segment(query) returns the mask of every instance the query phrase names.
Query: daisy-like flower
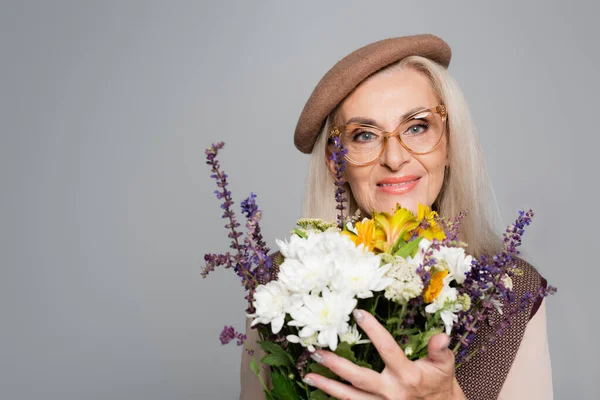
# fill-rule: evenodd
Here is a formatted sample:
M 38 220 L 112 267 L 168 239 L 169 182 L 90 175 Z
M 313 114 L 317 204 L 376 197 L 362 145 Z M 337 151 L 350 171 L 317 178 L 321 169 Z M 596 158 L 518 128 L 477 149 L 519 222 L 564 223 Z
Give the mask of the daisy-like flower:
M 286 336 L 286 338 L 289 342 L 294 343 L 298 343 L 309 350 L 309 351 L 314 352 L 316 351 L 315 344 L 316 346 L 318 342 L 317 339 L 318 334 L 316 333 L 311 336 L 304 338 L 302 338 L 296 335 L 290 335 Z
M 305 239 L 293 233 L 287 241 L 276 239 L 276 243 L 278 246 L 282 255 L 287 259 L 300 259 L 310 252 L 317 242 L 313 239 L 314 240 Z M 309 235 L 309 239 L 310 237 L 313 235 Z
M 356 248 L 356 252 L 349 251 L 333 261 L 336 265 L 335 273 L 331 282 L 330 288 L 337 292 L 345 292 L 362 299 L 373 297 L 373 291 L 382 291 L 394 281 L 390 278 L 384 276 L 391 266 L 388 264 L 381 266 L 381 258 L 371 253 L 362 254 L 361 247 Z
M 354 345 L 368 343 L 372 342 L 368 339 L 361 339 L 361 335 L 358 330 L 356 323 L 355 325 L 345 333 L 341 335 L 340 336 L 340 341 L 343 342 L 350 344 L 351 346 Z
M 457 312 L 462 310 L 461 302 L 457 302 L 457 289 L 451 287 L 446 283 L 439 294 L 431 304 L 428 304 L 425 308 L 425 312 L 428 313 L 433 314 L 441 310 L 440 317 L 441 317 L 445 327 L 446 334 L 450 335 L 453 325 L 458 319 Z
M 275 335 L 282 329 L 284 322 L 286 313 L 295 308 L 299 308 L 301 305 L 299 297 L 292 297 L 289 292 L 281 282 L 276 281 L 272 281 L 264 285 L 259 285 L 255 291 L 253 305 L 255 308 L 255 313 L 246 315 L 250 318 L 255 318 L 250 326 L 254 326 L 259 323 L 266 324 L 271 324 L 271 330 Z
M 305 240 L 293 235 L 289 242 L 277 242 L 286 258 L 280 267 L 278 278 L 286 287 L 291 292 L 300 294 L 319 293 L 329 285 L 336 274 L 342 268 L 352 270 L 351 266 L 357 263 L 366 270 L 359 276 L 372 279 L 362 280 L 349 289 L 355 288 L 356 293 L 360 292 L 367 296 L 367 291 L 379 287 L 380 283 L 376 278 L 370 277 L 367 271 L 371 271 L 371 264 L 379 267 L 379 258 L 369 252 L 364 252 L 362 247 L 357 247 L 348 237 L 337 232 L 327 231 L 326 232 L 310 234 Z
M 346 293 L 338 293 L 325 289 L 322 293 L 322 297 L 314 294 L 302 296 L 304 304 L 301 308 L 290 311 L 292 319 L 287 325 L 292 326 L 303 327 L 298 334 L 299 338 L 308 338 L 317 333 L 317 342 L 320 347 L 329 347 L 333 352 L 337 348 L 338 342 L 338 335 L 343 335 L 348 331 L 349 327 L 348 322 L 350 318 L 350 314 L 357 304 L 357 300 Z
M 334 273 L 334 258 L 330 255 L 320 255 L 311 254 L 302 258 L 302 261 L 295 259 L 285 259 L 280 266 L 278 275 L 278 279 L 290 292 L 301 294 L 307 294 L 311 292 L 318 293 L 329 285 Z
M 447 269 L 448 269 L 450 276 L 459 284 L 463 284 L 467 274 L 471 269 L 473 259 L 472 256 L 466 254 L 464 249 L 460 247 L 452 247 L 440 246 L 440 250 L 434 250 L 433 255 L 440 265 Z
M 417 265 L 410 263 L 401 257 L 397 257 L 394 263 L 386 274 L 387 277 L 392 278 L 393 282 L 385 289 L 385 296 L 386 298 L 398 303 L 404 303 L 419 296 L 423 290 L 423 281 L 416 271 Z

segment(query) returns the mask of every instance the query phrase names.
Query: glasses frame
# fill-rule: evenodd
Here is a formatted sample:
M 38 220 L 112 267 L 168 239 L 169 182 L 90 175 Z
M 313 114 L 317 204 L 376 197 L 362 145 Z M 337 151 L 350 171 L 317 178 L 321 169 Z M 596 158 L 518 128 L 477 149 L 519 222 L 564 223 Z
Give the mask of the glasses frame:
M 430 153 L 435 150 L 441 141 L 442 137 L 448 132 L 447 126 L 447 107 L 442 103 L 438 105 L 430 108 L 425 108 L 415 112 L 406 117 L 393 131 L 387 132 L 379 127 L 372 125 L 355 123 L 337 126 L 331 129 L 329 136 L 329 139 L 341 136 L 342 132 L 348 127 L 353 126 L 359 126 L 369 128 L 373 128 L 381 131 L 384 136 L 384 142 L 380 154 L 372 161 L 364 163 L 358 163 L 349 158 L 346 153 L 345 159 L 350 163 L 356 166 L 368 166 L 378 161 L 386 150 L 388 139 L 396 136 L 403 148 L 412 154 L 417 155 L 424 155 Z M 435 145 L 429 150 L 425 152 L 416 152 L 412 150 L 403 142 L 399 132 L 398 131 L 401 126 L 423 112 L 431 112 L 439 114 L 442 118 L 443 127 L 443 131 Z

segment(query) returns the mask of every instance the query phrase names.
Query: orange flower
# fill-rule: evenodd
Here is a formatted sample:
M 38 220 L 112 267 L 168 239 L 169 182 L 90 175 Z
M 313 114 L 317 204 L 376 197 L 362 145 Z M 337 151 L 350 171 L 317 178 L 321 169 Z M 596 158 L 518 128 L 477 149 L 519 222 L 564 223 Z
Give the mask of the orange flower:
M 442 290 L 444 285 L 444 279 L 448 274 L 448 270 L 444 269 L 433 274 L 430 280 L 429 284 L 425 290 L 423 297 L 424 303 L 430 303 L 434 301 L 438 297 Z
M 375 246 L 375 230 L 374 221 L 370 219 L 366 219 L 361 222 L 357 222 L 355 226 L 357 233 L 358 234 L 345 230 L 341 232 L 348 236 L 353 241 L 356 246 L 363 244 L 365 250 L 373 251 Z

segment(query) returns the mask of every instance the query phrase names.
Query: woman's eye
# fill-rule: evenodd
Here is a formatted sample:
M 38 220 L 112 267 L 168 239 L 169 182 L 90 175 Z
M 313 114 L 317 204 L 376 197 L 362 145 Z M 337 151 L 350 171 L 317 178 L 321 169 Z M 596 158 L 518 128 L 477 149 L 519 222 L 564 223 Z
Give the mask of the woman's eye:
M 367 131 L 364 131 L 360 132 L 354 133 L 353 138 L 354 141 L 369 141 L 373 140 L 378 136 L 372 132 Z
M 416 135 L 424 133 L 426 130 L 427 132 L 428 125 L 424 124 L 417 124 L 408 128 L 408 131 L 407 129 L 406 134 L 411 135 Z

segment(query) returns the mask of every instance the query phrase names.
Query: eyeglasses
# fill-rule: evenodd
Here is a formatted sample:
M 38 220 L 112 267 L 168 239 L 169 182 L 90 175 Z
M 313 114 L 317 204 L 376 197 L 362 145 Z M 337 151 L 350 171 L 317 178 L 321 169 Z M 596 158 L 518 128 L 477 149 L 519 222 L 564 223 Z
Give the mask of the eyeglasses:
M 384 152 L 388 139 L 396 136 L 404 148 L 412 154 L 421 155 L 432 152 L 439 144 L 443 135 L 446 130 L 447 112 L 445 105 L 441 104 L 435 107 L 420 110 L 411 114 L 402 121 L 394 131 L 387 132 L 380 128 L 372 125 L 353 123 L 332 128 L 328 138 L 339 137 L 341 142 L 347 150 L 346 160 L 357 166 L 365 166 L 376 162 Z

